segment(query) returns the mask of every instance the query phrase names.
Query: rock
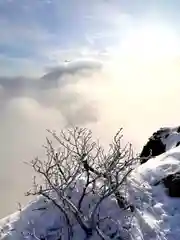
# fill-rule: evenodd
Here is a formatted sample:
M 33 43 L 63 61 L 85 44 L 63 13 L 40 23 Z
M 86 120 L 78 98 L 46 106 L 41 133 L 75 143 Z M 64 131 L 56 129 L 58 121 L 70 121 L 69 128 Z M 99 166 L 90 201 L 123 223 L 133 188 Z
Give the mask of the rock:
M 152 134 L 152 135 L 148 140 L 148 142 L 144 146 L 141 153 L 140 154 L 140 159 L 141 165 L 149 160 L 149 158 L 157 156 L 165 152 L 166 150 L 166 144 L 164 144 L 168 142 L 168 140 L 170 136 L 171 140 L 173 135 L 177 136 L 177 134 L 180 136 L 180 127 L 179 125 L 178 127 L 172 128 L 165 127 L 160 129 Z M 177 146 L 176 147 L 180 145 L 180 141 L 177 140 L 177 143 L 173 146 Z M 180 138 L 179 136 L 179 140 Z
M 163 128 L 154 133 L 153 134 L 149 139 L 147 143 L 144 146 L 142 151 L 140 155 L 140 160 L 141 164 L 147 162 L 150 157 L 154 157 L 159 155 L 165 152 L 166 151 L 166 147 L 163 143 L 161 139 L 161 135 L 164 134 L 164 138 L 165 137 L 167 138 L 169 135 L 168 131 L 170 130 L 167 128 Z
M 177 132 L 180 133 L 180 125 L 177 129 Z
M 169 175 L 161 180 L 160 182 L 155 185 L 158 185 L 159 183 L 163 183 L 166 189 L 167 195 L 171 197 L 176 197 L 180 198 L 180 172 L 179 172 Z
M 180 135 L 180 126 L 179 126 L 175 128 L 162 128 L 157 131 L 154 133 L 152 135 L 148 140 L 148 141 L 144 146 L 141 153 L 140 154 L 140 163 L 143 164 L 148 161 L 151 157 L 154 157 L 166 152 L 168 141 L 172 141 L 172 137 L 174 136 L 175 142 L 172 146 L 176 147 L 180 145 L 180 138 L 176 136 Z M 159 181 L 154 184 L 154 186 L 155 186 L 161 183 L 165 186 L 166 192 L 168 196 L 172 197 L 176 197 L 180 198 L 180 173 L 178 169 L 177 172 L 176 172 L 165 177 Z

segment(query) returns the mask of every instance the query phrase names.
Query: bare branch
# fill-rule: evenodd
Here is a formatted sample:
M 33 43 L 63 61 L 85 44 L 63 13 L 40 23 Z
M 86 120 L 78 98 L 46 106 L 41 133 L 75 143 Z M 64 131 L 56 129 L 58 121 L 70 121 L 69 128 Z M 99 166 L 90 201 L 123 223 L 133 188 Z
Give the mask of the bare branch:
M 78 223 L 85 235 L 85 239 L 92 237 L 94 233 L 98 234 L 101 239 L 106 240 L 110 239 L 102 230 L 99 224 L 102 218 L 100 218 L 98 210 L 105 199 L 115 197 L 118 206 L 125 209 L 124 205 L 126 200 L 121 191 L 128 176 L 132 170 L 135 159 L 133 155 L 132 145 L 128 144 L 122 147 L 121 140 L 123 136 L 122 133 L 122 129 L 120 129 L 114 138 L 107 153 L 105 151 L 99 144 L 99 143 L 92 140 L 92 132 L 84 128 L 79 128 L 78 127 L 65 131 L 61 131 L 59 136 L 53 131 L 48 130 L 48 132 L 58 145 L 58 148 L 55 147 L 52 141 L 46 138 L 46 146 L 44 146 L 46 153 L 46 157 L 45 162 L 36 157 L 30 164 L 36 173 L 43 177 L 44 182 L 42 185 L 37 183 L 35 178 L 33 185 L 33 191 L 29 191 L 26 195 L 41 195 L 53 203 L 63 214 L 66 220 L 66 224 L 68 228 L 68 232 L 69 240 L 72 239 L 73 233 L 72 221 Z M 95 200 L 92 204 L 93 206 L 85 211 L 82 206 L 86 202 L 88 198 L 93 196 Z M 76 202 L 73 198 L 73 193 L 78 187 L 79 182 L 82 181 L 81 191 L 79 193 L 79 197 Z M 111 219 L 107 217 L 106 219 Z

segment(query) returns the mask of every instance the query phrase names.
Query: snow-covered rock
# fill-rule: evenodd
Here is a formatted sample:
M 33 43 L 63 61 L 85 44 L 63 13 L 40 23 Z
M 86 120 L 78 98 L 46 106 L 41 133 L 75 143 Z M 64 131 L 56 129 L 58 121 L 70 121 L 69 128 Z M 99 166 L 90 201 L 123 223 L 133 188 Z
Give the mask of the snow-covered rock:
M 141 159 L 141 164 L 145 163 L 146 162 L 152 157 L 157 156 L 168 151 L 169 150 L 174 148 L 180 145 L 180 127 L 176 127 L 174 128 L 162 128 L 153 134 L 149 139 L 145 146 L 144 146 L 142 151 L 140 155 Z M 176 166 L 174 170 L 171 174 L 170 171 L 166 176 L 162 177 L 161 178 L 156 184 L 163 183 L 164 185 L 167 189 L 167 194 L 172 197 L 180 197 L 180 171 L 178 167 L 176 169 Z M 163 162 L 164 164 L 164 159 Z
M 133 239 L 142 239 L 153 240 L 157 239 L 168 240 L 176 240 L 180 239 L 180 198 L 176 198 L 168 196 L 167 191 L 164 185 L 162 180 L 171 175 L 176 173 L 180 171 L 180 148 L 179 146 L 170 150 L 159 156 L 150 159 L 145 163 L 141 165 L 133 171 L 130 177 L 129 182 L 129 193 L 131 200 L 135 206 L 134 229 L 133 233 L 139 237 Z
M 141 153 L 140 154 L 141 159 L 141 163 L 145 163 L 149 158 L 157 156 L 179 145 L 180 145 L 180 126 L 173 128 L 164 127 L 166 128 L 161 128 L 157 131 L 153 133 L 151 137 L 149 138 L 147 143 L 144 146 Z
M 165 182 L 168 176 L 172 176 L 180 171 L 180 146 L 178 146 L 180 141 L 180 127 L 175 128 L 165 128 L 157 132 L 153 136 L 159 139 L 165 147 L 165 150 L 157 156 L 154 155 L 147 161 L 140 165 L 132 171 L 127 181 L 127 197 L 129 202 L 133 205 L 135 210 L 132 214 L 128 211 L 118 209 L 113 199 L 108 199 L 104 203 L 102 210 L 103 214 L 112 216 L 115 220 L 114 225 L 118 226 L 122 232 L 122 239 L 143 240 L 180 240 L 180 198 L 171 198 L 168 194 Z M 0 239 L 6 240 L 37 239 L 41 239 L 56 240 L 61 239 L 56 235 L 63 229 L 62 224 L 64 220 L 63 219 L 53 204 L 49 202 L 48 203 L 41 197 L 30 204 L 20 212 L 18 212 L 0 220 Z M 80 231 L 77 227 L 76 233 L 73 239 L 83 239 Z M 87 200 L 87 206 L 93 200 L 91 199 Z M 40 236 L 47 236 L 47 238 L 40 238 Z M 124 222 L 125 218 L 129 221 Z M 124 234 L 127 230 L 128 234 Z M 114 240 L 118 238 L 110 238 Z M 100 238 L 93 238 L 94 240 Z M 155 151 L 151 149 L 153 153 Z

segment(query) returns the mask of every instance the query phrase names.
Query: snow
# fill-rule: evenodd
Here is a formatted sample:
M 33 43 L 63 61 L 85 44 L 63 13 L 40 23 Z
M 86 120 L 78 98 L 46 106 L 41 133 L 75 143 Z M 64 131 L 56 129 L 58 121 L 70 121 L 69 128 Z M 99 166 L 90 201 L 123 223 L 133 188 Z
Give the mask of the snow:
M 37 239 L 33 236 L 36 236 L 39 240 L 41 236 L 48 236 L 47 240 L 53 240 L 58 239 L 59 236 L 63 235 L 63 227 L 66 226 L 63 218 L 60 214 L 56 207 L 54 207 L 52 203 L 44 203 L 44 199 L 42 197 L 37 200 L 31 203 L 25 208 L 20 212 L 18 212 L 0 221 L 1 231 L 0 239 L 11 239 L 15 240 L 26 239 L 30 240 L 31 239 Z M 114 219 L 111 229 L 107 229 L 107 225 L 104 224 L 103 228 L 108 234 L 115 232 L 116 228 L 121 229 L 122 222 L 118 215 L 122 216 L 121 211 L 117 207 L 115 201 L 105 201 L 102 207 L 101 212 L 101 216 L 106 216 L 106 213 Z M 78 225 L 75 225 L 74 229 L 75 235 L 73 239 L 76 240 L 80 239 L 84 239 L 82 231 Z M 93 239 L 100 239 L 94 235 Z M 124 230 L 124 236 L 127 235 Z M 42 210 L 37 210 L 41 208 Z M 44 210 L 45 206 L 46 210 Z
M 178 141 L 180 141 L 180 135 L 177 131 L 177 128 L 173 128 L 168 138 L 161 137 L 166 146 L 167 151 L 159 156 L 152 158 L 145 163 L 139 166 L 132 172 L 127 181 L 127 197 L 130 203 L 135 206 L 135 211 L 132 213 L 126 210 L 120 210 L 113 199 L 107 199 L 103 204 L 101 212 L 102 215 L 108 215 L 113 217 L 114 221 L 112 224 L 112 228 L 116 226 L 119 228 L 122 233 L 122 239 L 143 240 L 180 240 L 180 198 L 172 198 L 167 195 L 163 184 L 155 184 L 165 177 L 180 170 L 180 146 L 175 147 Z M 20 212 L 17 212 L 1 220 L 0 221 L 0 239 L 5 240 L 40 239 L 40 236 L 46 235 L 48 240 L 57 240 L 61 229 L 63 232 L 63 227 L 65 223 L 63 218 L 55 207 L 51 202 L 45 202 L 44 197 L 39 197 L 32 202 Z M 76 225 L 74 239 L 83 239 L 82 231 Z M 91 202 L 92 204 L 92 198 L 88 198 L 84 207 L 87 208 Z M 75 190 L 73 196 L 75 199 L 80 189 Z M 96 235 L 93 239 L 99 239 Z M 106 224 L 103 228 L 107 228 Z M 131 228 L 129 230 L 129 224 Z
M 170 174 L 174 173 L 180 169 L 180 147 L 177 147 L 157 157 L 150 159 L 147 163 L 143 164 L 133 171 L 131 175 L 130 182 L 130 186 L 131 190 L 130 194 L 131 200 L 135 205 L 136 212 L 134 220 L 135 225 L 137 230 L 133 230 L 136 231 L 141 232 L 141 239 L 153 240 L 157 239 L 168 240 L 180 240 L 180 199 L 171 198 L 167 196 L 164 186 L 161 184 L 154 186 L 154 184 L 166 176 Z

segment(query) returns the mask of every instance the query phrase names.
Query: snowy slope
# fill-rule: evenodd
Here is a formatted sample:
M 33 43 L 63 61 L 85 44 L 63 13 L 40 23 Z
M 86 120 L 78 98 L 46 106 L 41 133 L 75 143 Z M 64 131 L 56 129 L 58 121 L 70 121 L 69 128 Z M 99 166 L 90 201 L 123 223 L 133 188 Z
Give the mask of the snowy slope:
M 151 159 L 146 163 L 140 166 L 134 170 L 131 176 L 129 189 L 131 201 L 135 204 L 136 211 L 134 221 L 134 233 L 136 237 L 133 239 L 142 239 L 153 240 L 157 239 L 168 240 L 180 240 L 180 198 L 171 198 L 166 194 L 166 190 L 163 184 L 156 185 L 157 182 L 166 176 L 176 172 L 176 171 L 180 170 L 180 147 L 177 147 L 157 157 Z
M 177 131 L 177 127 L 172 129 L 168 129 L 168 137 L 162 134 L 162 140 L 166 147 L 167 151 L 159 156 L 152 158 L 145 163 L 137 167 L 130 175 L 127 182 L 127 193 L 129 200 L 129 202 L 135 206 L 135 210 L 132 214 L 126 211 L 120 211 L 112 199 L 108 199 L 104 204 L 102 211 L 105 214 L 113 216 L 118 226 L 122 231 L 123 239 L 144 240 L 180 240 L 180 198 L 172 198 L 167 195 L 165 187 L 162 183 L 157 184 L 161 179 L 180 170 L 180 146 L 176 147 L 177 144 L 180 140 L 180 135 Z M 6 240 L 9 239 L 17 240 L 26 239 L 46 239 L 44 238 L 39 238 L 46 235 L 48 240 L 57 240 L 59 232 L 60 226 L 62 226 L 63 218 L 60 217 L 56 208 L 50 203 L 46 203 L 43 198 L 39 198 L 30 204 L 20 212 L 18 212 L 0 220 L 0 239 Z M 77 227 L 74 239 L 82 239 L 81 232 Z M 93 200 L 91 199 L 87 199 L 87 206 Z M 124 216 L 128 217 L 128 222 L 124 222 Z M 128 227 L 127 223 L 131 225 L 131 232 Z M 74 196 L 79 193 L 78 192 L 74 193 Z
M 27 239 L 29 240 L 34 239 L 38 239 L 59 240 L 61 235 L 65 235 L 64 227 L 66 224 L 63 217 L 55 206 L 51 202 L 47 203 L 44 198 L 40 197 L 37 200 L 31 203 L 25 208 L 20 212 L 11 215 L 1 220 L 0 219 L 1 232 L 0 239 L 11 239 L 16 240 Z M 101 216 L 110 216 L 116 221 L 112 223 L 111 229 L 105 229 L 109 234 L 115 232 L 116 228 L 117 228 L 123 231 L 122 233 L 127 240 L 128 231 L 121 228 L 125 224 L 123 221 L 124 218 L 119 218 L 119 216 L 123 216 L 123 212 L 117 206 L 115 200 L 108 199 L 104 201 L 104 202 L 101 208 Z M 74 230 L 75 233 L 73 239 L 74 240 L 84 239 L 83 233 L 79 226 L 80 225 L 75 225 Z M 94 199 L 90 198 L 86 200 L 86 210 L 93 200 Z M 75 201 L 78 191 L 73 191 L 73 198 Z M 95 234 L 92 239 L 100 239 Z M 67 240 L 66 237 L 61 239 Z M 44 235 L 48 238 L 43 238 Z M 80 191 L 80 185 L 78 189 Z M 104 225 L 104 230 L 106 227 Z

